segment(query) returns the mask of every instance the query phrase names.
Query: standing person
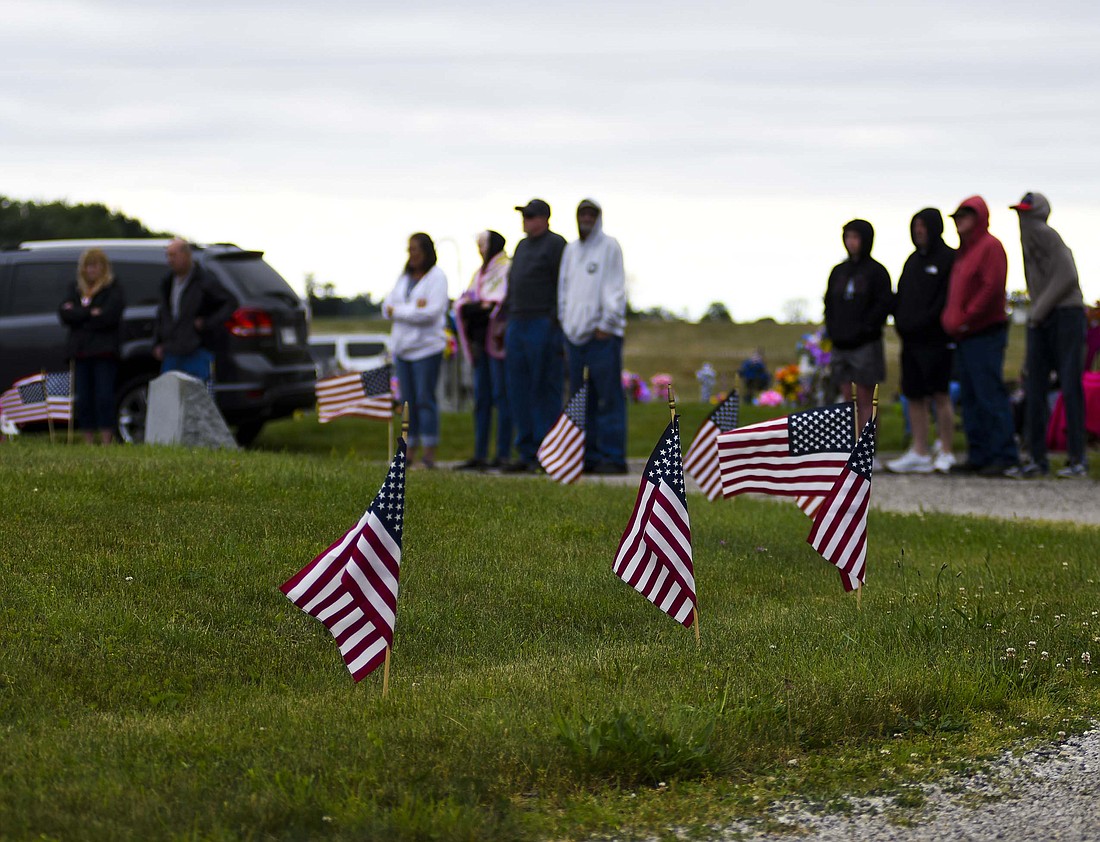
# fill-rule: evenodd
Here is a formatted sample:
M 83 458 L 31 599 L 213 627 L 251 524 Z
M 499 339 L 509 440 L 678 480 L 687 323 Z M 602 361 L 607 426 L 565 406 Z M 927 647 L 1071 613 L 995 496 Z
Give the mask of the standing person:
M 168 244 L 164 253 L 170 270 L 162 282 L 160 299 L 154 331 L 154 357 L 162 362 L 161 372 L 181 371 L 204 381 L 211 380 L 214 353 L 224 336 L 224 323 L 233 313 L 236 304 L 222 285 L 194 261 L 190 243 L 177 237 Z
M 433 241 L 426 233 L 415 233 L 409 238 L 407 263 L 394 288 L 384 301 L 383 310 L 386 318 L 392 320 L 391 348 L 395 361 L 401 396 L 409 405 L 408 465 L 413 466 L 423 448 L 422 463 L 425 468 L 434 468 L 436 447 L 439 441 L 439 419 L 436 392 L 443 353 L 445 347 L 444 322 L 449 303 L 446 275 L 437 265 L 437 257 Z
M 480 470 L 504 467 L 510 459 L 512 432 L 511 413 L 507 396 L 502 311 L 507 288 L 510 262 L 504 252 L 505 238 L 496 231 L 488 230 L 478 234 L 477 245 L 483 260 L 482 266 L 476 271 L 469 287 L 456 303 L 455 308 L 463 353 L 474 368 L 474 394 L 475 445 L 473 458 L 457 466 L 457 470 Z M 487 460 L 494 407 L 497 415 L 496 455 L 492 461 Z
M 848 384 L 854 382 L 857 389 L 858 423 L 860 431 L 871 416 L 874 387 L 886 378 L 884 347 L 882 337 L 884 325 L 892 307 L 891 279 L 885 267 L 871 257 L 874 237 L 873 226 L 865 220 L 855 218 L 843 226 L 843 242 L 849 258 L 831 270 L 824 302 L 825 328 L 834 348 L 831 364 L 834 387 L 847 397 Z
M 968 447 L 968 461 L 953 467 L 952 472 L 978 474 L 982 476 L 1000 476 L 1018 461 L 1011 409 L 1003 378 L 1004 359 L 1007 340 L 1006 293 L 1007 259 L 1003 244 L 989 232 L 989 209 L 982 196 L 973 196 L 964 200 L 952 215 L 961 242 L 950 275 L 947 302 L 941 319 L 944 330 L 957 342 L 955 355 L 960 385 L 960 401 Z
M 1062 392 L 1066 416 L 1067 465 L 1057 473 L 1060 478 L 1087 478 L 1084 396 L 1082 382 L 1087 327 L 1083 296 L 1073 255 L 1060 236 L 1047 222 L 1050 212 L 1049 200 L 1041 193 L 1029 192 L 1012 208 L 1018 212 L 1026 283 L 1031 303 L 1028 313 L 1027 341 L 1026 410 L 1025 430 L 1030 460 L 1009 472 L 1012 477 L 1027 478 L 1049 474 L 1046 439 L 1049 414 L 1047 391 L 1051 371 L 1057 372 Z
M 589 388 L 586 418 L 585 472 L 599 474 L 625 474 L 626 410 L 622 387 L 622 350 L 626 319 L 625 278 L 621 248 L 618 241 L 602 232 L 602 208 L 592 199 L 583 199 L 576 208 L 579 239 L 565 246 L 560 266 L 558 288 L 558 314 L 565 337 L 571 391 L 575 392 L 582 385 L 584 368 L 589 370 Z
M 948 473 L 955 462 L 953 454 L 954 414 L 949 392 L 952 357 L 951 342 L 941 323 L 955 251 L 943 241 L 944 220 L 938 208 L 925 208 L 913 216 L 910 227 L 911 239 L 916 249 L 907 259 L 898 282 L 894 308 L 895 328 L 901 340 L 901 389 L 908 402 L 908 410 L 912 433 L 912 448 L 901 457 L 886 463 L 888 470 L 898 473 Z M 939 449 L 934 458 L 929 449 L 929 398 L 935 413 L 939 432 Z
M 69 329 L 67 352 L 74 364 L 76 416 L 86 442 L 92 444 L 98 429 L 101 444 L 111 444 L 115 422 L 115 392 L 120 346 L 120 326 L 125 305 L 124 291 L 116 281 L 108 258 L 101 249 L 93 248 L 85 251 L 79 259 L 77 281 L 60 306 L 59 316 Z
M 542 199 L 532 199 L 527 205 L 514 208 L 522 214 L 525 237 L 517 246 L 513 255 L 505 306 L 508 323 L 505 336 L 507 387 L 517 439 L 518 459 L 505 469 L 511 472 L 531 472 L 536 470 L 538 447 L 561 411 L 564 374 L 562 334 L 558 319 L 557 295 L 559 270 L 565 243 L 564 238 L 549 229 L 550 206 Z

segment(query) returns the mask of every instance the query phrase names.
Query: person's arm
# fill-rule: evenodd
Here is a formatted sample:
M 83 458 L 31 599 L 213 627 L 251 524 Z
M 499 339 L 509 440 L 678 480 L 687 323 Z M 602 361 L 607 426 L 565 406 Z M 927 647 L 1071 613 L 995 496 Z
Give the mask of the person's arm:
M 1045 289 L 1031 303 L 1028 316 L 1029 325 L 1037 325 L 1043 323 L 1055 307 L 1079 282 L 1077 269 L 1071 252 L 1055 230 L 1049 227 L 1042 233 L 1043 249 L 1046 254 L 1045 266 L 1041 268 L 1048 279 Z
M 89 327 L 99 331 L 109 331 L 117 329 L 122 319 L 123 311 L 125 307 L 125 296 L 117 281 L 107 288 L 102 301 L 92 306 L 90 310 Z
M 979 284 L 975 294 L 971 300 L 965 303 L 964 322 L 963 327 L 969 331 L 977 316 L 979 322 L 985 322 L 984 316 L 996 307 L 999 300 L 1003 300 L 1005 294 L 1007 275 L 1007 257 L 1002 246 L 995 241 L 987 247 L 978 267 Z
M 893 307 L 893 294 L 889 275 L 885 267 L 878 266 L 873 273 L 870 284 L 868 307 L 865 313 L 865 322 L 864 329 L 869 335 L 879 333 L 884 325 Z
M 76 326 L 89 319 L 89 308 L 82 303 L 78 288 L 74 287 L 61 304 L 58 311 L 61 321 L 70 326 Z
M 556 317 L 559 324 L 565 325 L 566 307 L 566 303 L 568 299 L 568 289 L 569 285 L 568 270 L 570 263 L 569 259 L 563 259 L 559 257 L 557 276 L 557 308 Z
M 200 311 L 206 314 L 196 320 L 196 329 L 204 332 L 220 328 L 232 315 L 236 307 L 236 302 L 220 282 L 210 274 L 204 273 L 202 280 L 202 285 L 204 300 Z
M 621 335 L 625 332 L 626 311 L 625 276 L 622 251 L 617 241 L 611 241 L 602 279 L 600 291 L 601 314 L 596 330 L 596 338 L 605 338 L 610 335 Z
M 388 309 L 392 309 L 392 320 L 419 325 L 431 324 L 444 314 L 449 306 L 446 278 L 441 271 L 435 271 L 426 276 L 414 287 L 412 300 L 405 302 L 399 302 L 388 305 Z

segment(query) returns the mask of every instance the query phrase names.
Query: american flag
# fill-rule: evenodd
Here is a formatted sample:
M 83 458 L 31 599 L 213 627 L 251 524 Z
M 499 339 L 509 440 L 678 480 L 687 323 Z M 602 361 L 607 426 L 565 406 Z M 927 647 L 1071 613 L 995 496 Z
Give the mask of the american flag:
M 48 415 L 51 420 L 66 422 L 71 420 L 73 413 L 73 397 L 71 393 L 71 378 L 69 372 L 45 373 L 45 390 Z
M 684 479 L 678 419 L 674 419 L 668 425 L 646 465 L 635 506 L 621 541 L 613 566 L 613 573 L 687 628 L 694 622 L 696 594 L 692 557 L 691 538 Z
M 585 416 L 588 392 L 587 380 L 569 401 L 555 424 L 547 434 L 537 452 L 537 458 L 550 477 L 564 484 L 573 482 L 580 477 L 583 470 L 586 438 L 585 431 Z
M 873 417 L 867 422 L 852 453 L 830 492 L 824 499 L 815 519 L 807 540 L 824 558 L 839 569 L 845 589 L 850 591 L 862 586 L 865 578 L 867 517 L 871 491 L 872 470 L 875 454 L 876 421 Z
M 717 440 L 718 434 L 737 428 L 739 413 L 739 396 L 735 390 L 716 407 L 702 424 L 684 457 L 684 470 L 698 484 L 709 500 L 714 500 L 722 491 L 718 457 Z
M 385 421 L 391 420 L 393 413 L 393 399 L 390 382 L 392 366 L 387 365 L 364 372 L 341 375 L 317 381 L 315 387 L 320 423 L 326 423 L 337 417 L 348 415 L 364 417 Z
M 49 414 L 45 384 L 46 374 L 38 373 L 18 380 L 0 396 L 0 412 L 9 423 L 22 424 L 48 420 Z
M 405 490 L 406 442 L 400 437 L 395 456 L 380 490 L 359 522 L 341 538 L 281 586 L 281 590 L 298 608 L 322 622 L 337 641 L 341 654 L 354 680 L 358 682 L 384 662 L 387 648 L 393 643 L 402 542 Z
M 723 494 L 727 497 L 750 492 L 773 495 L 810 496 L 828 494 L 854 448 L 854 403 L 847 402 L 803 411 L 729 431 L 718 436 L 718 450 Z

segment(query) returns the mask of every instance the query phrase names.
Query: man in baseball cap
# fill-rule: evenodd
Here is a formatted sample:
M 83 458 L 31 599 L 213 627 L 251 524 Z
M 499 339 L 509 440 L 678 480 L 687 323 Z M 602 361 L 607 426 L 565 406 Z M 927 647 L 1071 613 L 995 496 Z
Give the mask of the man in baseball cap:
M 562 333 L 558 318 L 558 276 L 566 239 L 549 230 L 550 205 L 545 201 L 536 198 L 514 208 L 522 214 L 525 237 L 516 247 L 509 274 L 508 289 L 503 309 L 506 314 L 505 353 L 507 387 L 517 438 L 518 460 L 506 469 L 511 472 L 530 472 L 536 470 L 538 447 L 561 411 L 564 385 L 564 358 Z

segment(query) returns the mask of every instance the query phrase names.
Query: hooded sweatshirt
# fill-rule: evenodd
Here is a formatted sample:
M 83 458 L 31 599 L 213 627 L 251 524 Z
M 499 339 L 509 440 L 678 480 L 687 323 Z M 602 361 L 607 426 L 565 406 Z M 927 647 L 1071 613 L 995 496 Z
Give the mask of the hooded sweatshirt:
M 944 226 L 943 217 L 937 208 L 925 208 L 914 215 L 910 225 L 911 236 L 916 247 L 913 229 L 918 219 L 922 221 L 928 233 L 928 244 L 924 249 L 918 248 L 907 259 L 898 282 L 894 308 L 895 328 L 901 339 L 911 342 L 945 344 L 949 338 L 942 328 L 941 315 L 945 306 L 950 275 L 956 252 L 944 242 L 942 237 Z
M 1030 209 L 1018 209 L 1026 284 L 1031 301 L 1029 324 L 1039 325 L 1057 308 L 1070 307 L 1083 308 L 1084 302 L 1077 270 L 1072 252 L 1065 244 L 1061 237 L 1047 222 L 1050 212 L 1049 200 L 1038 192 L 1030 192 Z
M 893 299 L 889 274 L 883 265 L 869 256 L 873 247 L 874 231 L 870 223 L 856 218 L 843 227 L 843 232 L 856 231 L 861 237 L 861 248 L 857 255 L 834 267 L 829 277 L 825 299 L 825 319 L 826 331 L 834 346 L 842 350 L 857 348 L 881 338 L 883 326 L 892 308 Z
M 563 252 L 558 283 L 558 313 L 565 337 L 576 346 L 591 341 L 596 330 L 620 337 L 624 334 L 626 318 L 625 278 L 621 248 L 618 241 L 602 232 L 602 208 L 591 199 L 584 199 L 578 208 L 585 206 L 595 207 L 598 214 L 592 230 L 586 238 L 570 242 Z
M 951 272 L 947 303 L 941 319 L 945 331 L 953 338 L 963 339 L 1004 324 L 1006 320 L 1005 302 L 1006 298 L 1007 259 L 1003 244 L 989 232 L 989 212 L 987 204 L 980 196 L 973 196 L 960 203 L 959 210 L 969 208 L 977 214 L 975 225 L 961 241 Z

